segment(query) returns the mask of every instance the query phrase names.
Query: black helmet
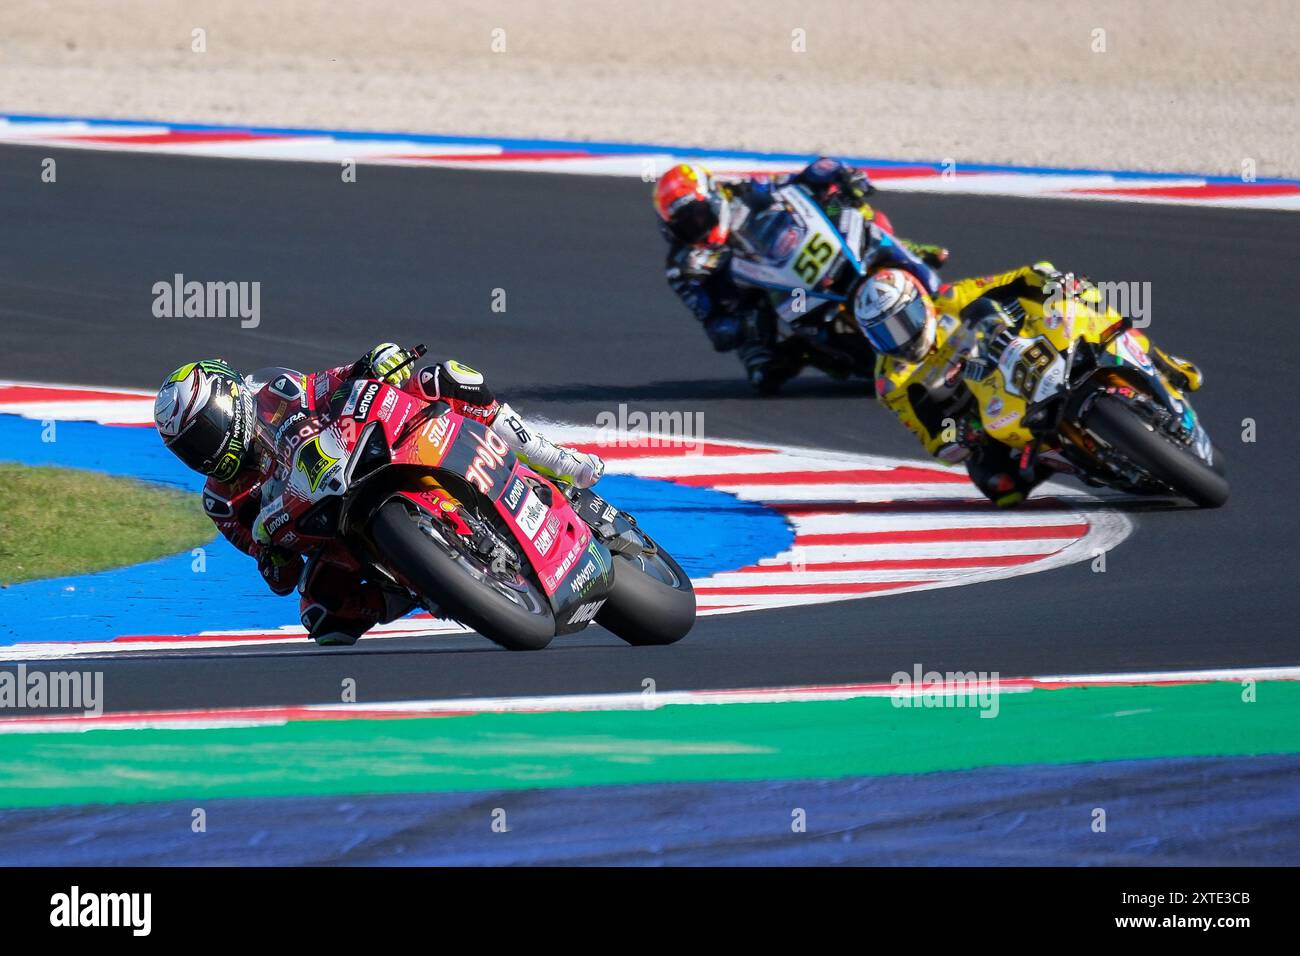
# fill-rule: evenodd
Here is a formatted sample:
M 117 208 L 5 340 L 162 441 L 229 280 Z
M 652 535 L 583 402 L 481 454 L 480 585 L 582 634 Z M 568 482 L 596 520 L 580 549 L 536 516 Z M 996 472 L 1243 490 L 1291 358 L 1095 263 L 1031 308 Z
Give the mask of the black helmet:
M 182 366 L 169 375 L 158 392 L 154 410 L 155 425 L 166 446 L 190 468 L 221 481 L 229 481 L 237 475 L 249 451 L 255 415 L 254 395 L 236 371 L 221 360 L 204 360 Z

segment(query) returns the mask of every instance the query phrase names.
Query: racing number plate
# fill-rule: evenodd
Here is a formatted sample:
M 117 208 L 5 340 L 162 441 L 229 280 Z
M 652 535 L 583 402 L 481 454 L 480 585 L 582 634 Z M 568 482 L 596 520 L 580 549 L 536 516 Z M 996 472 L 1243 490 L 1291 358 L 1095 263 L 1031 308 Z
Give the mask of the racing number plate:
M 836 250 L 832 243 L 826 237 L 814 232 L 799 253 L 794 265 L 794 272 L 810 287 L 815 285 L 829 264 Z
M 1040 337 L 1032 340 L 1020 340 L 1008 346 L 1000 363 L 1004 379 L 1009 391 L 1029 399 L 1034 398 L 1044 376 L 1061 360 L 1059 354 L 1045 338 Z

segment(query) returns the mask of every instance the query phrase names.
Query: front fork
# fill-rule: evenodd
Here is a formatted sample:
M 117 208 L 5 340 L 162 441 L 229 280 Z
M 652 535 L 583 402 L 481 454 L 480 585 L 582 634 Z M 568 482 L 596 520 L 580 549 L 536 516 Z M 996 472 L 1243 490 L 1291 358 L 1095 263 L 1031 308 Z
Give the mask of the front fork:
M 505 576 L 517 575 L 522 567 L 519 555 L 483 517 L 464 507 L 460 501 L 434 479 L 427 478 L 429 485 L 414 498 L 418 502 L 429 502 L 423 507 L 438 518 L 446 530 L 464 542 L 465 547 L 489 565 L 494 574 Z
M 431 524 L 436 523 L 441 533 L 461 543 L 464 549 L 489 566 L 493 574 L 506 578 L 519 575 L 522 566 L 519 555 L 486 520 L 469 509 L 431 475 L 421 475 L 420 488 L 403 490 L 398 493 L 424 513 Z

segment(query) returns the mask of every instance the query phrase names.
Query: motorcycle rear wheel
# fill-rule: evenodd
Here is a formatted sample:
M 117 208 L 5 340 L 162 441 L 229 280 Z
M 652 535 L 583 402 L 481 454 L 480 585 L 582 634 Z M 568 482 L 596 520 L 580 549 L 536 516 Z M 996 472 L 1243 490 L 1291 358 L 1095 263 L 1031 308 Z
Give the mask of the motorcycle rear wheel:
M 690 579 L 671 556 L 641 533 L 649 546 L 646 552 L 635 556 L 614 552 L 614 585 L 595 621 L 632 646 L 660 646 L 672 644 L 682 639 L 692 629 L 696 616 L 696 601 Z

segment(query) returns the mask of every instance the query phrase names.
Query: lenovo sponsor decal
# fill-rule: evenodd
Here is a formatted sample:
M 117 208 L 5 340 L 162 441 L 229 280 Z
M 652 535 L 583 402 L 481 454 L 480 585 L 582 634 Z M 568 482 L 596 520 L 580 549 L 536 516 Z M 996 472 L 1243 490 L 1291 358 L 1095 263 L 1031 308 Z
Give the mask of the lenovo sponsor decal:
M 364 421 L 368 417 L 370 408 L 374 398 L 381 388 L 380 384 L 372 381 L 367 383 L 357 403 L 353 418 L 358 421 Z

